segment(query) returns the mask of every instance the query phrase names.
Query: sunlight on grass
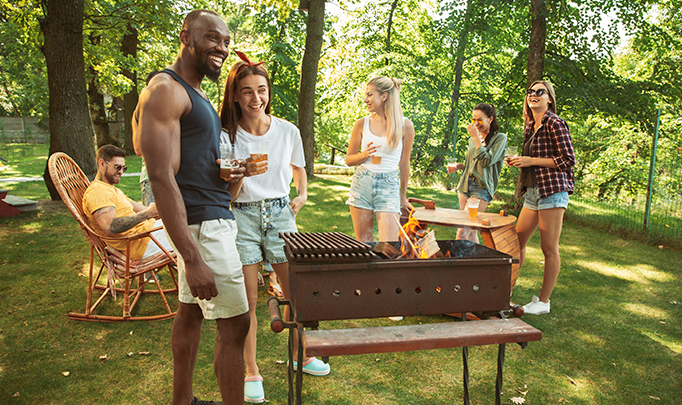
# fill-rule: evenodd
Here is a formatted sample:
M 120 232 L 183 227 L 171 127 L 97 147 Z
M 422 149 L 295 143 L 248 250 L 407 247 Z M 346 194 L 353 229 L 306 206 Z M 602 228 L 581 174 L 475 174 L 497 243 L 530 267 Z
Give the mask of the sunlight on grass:
M 646 317 L 658 319 L 667 319 L 667 313 L 664 311 L 648 305 L 631 303 L 623 304 L 623 308 L 628 311 L 635 315 L 642 317 Z
M 582 266 L 601 274 L 608 276 L 614 276 L 626 280 L 640 283 L 663 282 L 670 282 L 674 281 L 671 276 L 648 265 L 641 265 L 621 267 L 604 266 L 604 262 L 593 262 L 583 261 Z
M 89 262 L 84 262 L 81 269 L 78 274 L 78 275 L 84 277 L 88 277 L 89 273 L 89 270 L 90 266 Z
M 665 337 L 651 331 L 642 329 L 640 332 L 645 336 L 665 347 L 677 354 L 682 354 L 682 345 L 680 342 L 676 342 L 669 339 L 665 339 Z
M 575 338 L 588 345 L 595 347 L 603 347 L 608 343 L 606 339 L 601 338 L 594 334 L 589 334 L 578 331 L 578 332 L 574 334 Z
M 22 227 L 22 232 L 28 233 L 29 234 L 33 234 L 44 230 L 44 224 L 42 224 L 38 222 L 33 222 L 35 223 L 29 223 Z

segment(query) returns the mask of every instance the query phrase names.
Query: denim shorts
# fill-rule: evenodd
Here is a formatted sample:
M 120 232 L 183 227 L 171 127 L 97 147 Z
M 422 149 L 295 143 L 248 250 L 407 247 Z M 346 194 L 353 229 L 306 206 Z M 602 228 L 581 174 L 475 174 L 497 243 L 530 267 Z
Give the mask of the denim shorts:
M 348 199 L 345 203 L 351 206 L 376 212 L 385 212 L 400 213 L 400 184 L 399 171 L 395 171 L 386 173 L 373 173 L 361 166 L 358 166 L 355 171 L 352 180 Z
M 279 236 L 279 232 L 297 232 L 294 213 L 289 204 L 289 196 L 278 198 L 244 203 L 232 202 L 232 210 L 236 218 L 238 227 L 237 248 L 243 265 L 249 265 L 265 261 L 271 264 L 276 264 L 288 262 L 284 251 L 284 241 Z
M 569 196 L 567 191 L 558 192 L 541 199 L 539 196 L 539 189 L 537 185 L 527 188 L 524 198 L 524 203 L 523 207 L 534 211 L 558 208 L 562 208 L 567 209 L 569 201 Z
M 223 219 L 216 219 L 202 222 L 198 224 L 189 225 L 190 232 L 204 261 L 213 272 L 215 283 L 218 291 L 218 295 L 209 300 L 198 299 L 192 295 L 186 280 L 185 269 L 185 264 L 179 251 L 174 249 L 178 255 L 178 273 L 179 301 L 188 304 L 198 304 L 201 309 L 205 319 L 221 319 L 234 317 L 248 312 L 248 304 L 242 268 L 235 244 L 235 238 L 237 234 L 237 226 L 235 220 Z
M 469 198 L 476 198 L 484 200 L 489 203 L 494 199 L 492 197 L 485 187 L 481 187 L 479 180 L 474 176 L 469 176 L 468 181 L 468 192 L 459 192 Z

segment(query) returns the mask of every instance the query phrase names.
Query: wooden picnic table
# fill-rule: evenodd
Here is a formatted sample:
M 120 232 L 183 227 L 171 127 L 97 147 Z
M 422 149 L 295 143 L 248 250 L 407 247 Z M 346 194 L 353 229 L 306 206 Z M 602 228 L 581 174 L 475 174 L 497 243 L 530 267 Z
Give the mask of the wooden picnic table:
M 520 246 L 514 224 L 517 218 L 511 215 L 506 216 L 496 213 L 479 212 L 476 218 L 469 217 L 468 211 L 444 208 L 436 208 L 435 202 L 409 198 L 410 203 L 422 204 L 424 207 L 416 207 L 412 215 L 421 224 L 454 227 L 469 227 L 479 230 L 486 246 L 518 258 L 520 257 Z M 512 264 L 511 285 L 512 291 L 518 276 L 520 264 Z

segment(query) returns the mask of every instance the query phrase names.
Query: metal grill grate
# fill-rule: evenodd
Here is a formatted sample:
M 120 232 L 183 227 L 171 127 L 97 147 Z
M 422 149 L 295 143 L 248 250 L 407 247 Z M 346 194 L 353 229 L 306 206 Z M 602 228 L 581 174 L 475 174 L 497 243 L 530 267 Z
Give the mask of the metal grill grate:
M 290 260 L 305 261 L 336 260 L 334 261 L 361 261 L 370 260 L 376 257 L 370 246 L 364 243 L 358 241 L 340 232 L 320 233 L 280 233 L 280 237 L 285 241 L 286 250 Z

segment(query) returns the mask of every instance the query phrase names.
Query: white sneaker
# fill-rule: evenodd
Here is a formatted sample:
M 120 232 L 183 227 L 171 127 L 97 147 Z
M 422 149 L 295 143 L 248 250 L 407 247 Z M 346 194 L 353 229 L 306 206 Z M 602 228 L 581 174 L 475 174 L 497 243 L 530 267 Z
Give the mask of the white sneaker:
M 524 309 L 524 313 L 527 314 L 536 315 L 545 314 L 550 312 L 550 299 L 546 303 L 539 300 L 538 296 L 533 296 L 531 302 L 527 304 L 523 307 Z

